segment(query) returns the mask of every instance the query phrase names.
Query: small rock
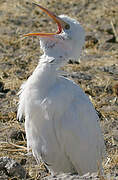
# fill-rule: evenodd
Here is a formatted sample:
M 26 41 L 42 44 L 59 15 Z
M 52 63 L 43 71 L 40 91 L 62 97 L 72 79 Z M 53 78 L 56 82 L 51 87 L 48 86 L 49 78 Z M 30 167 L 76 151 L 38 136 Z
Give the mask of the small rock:
M 73 72 L 73 73 L 69 75 L 74 79 L 74 78 L 77 79 L 87 80 L 91 80 L 92 78 L 92 76 L 84 73 Z
M 26 171 L 24 169 L 19 163 L 12 159 L 7 157 L 1 157 L 0 160 L 0 171 L 4 171 L 6 174 L 6 175 L 14 177 L 15 176 L 21 179 L 26 177 Z

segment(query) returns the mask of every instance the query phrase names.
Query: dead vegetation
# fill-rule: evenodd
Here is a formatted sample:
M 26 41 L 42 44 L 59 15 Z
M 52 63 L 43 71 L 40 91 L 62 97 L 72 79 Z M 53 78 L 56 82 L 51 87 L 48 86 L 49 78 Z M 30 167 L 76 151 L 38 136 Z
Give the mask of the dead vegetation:
M 84 0 L 77 1 L 75 0 L 71 1 L 63 0 L 51 0 L 53 1 L 43 0 L 39 2 L 41 4 L 58 14 L 66 14 L 79 20 L 86 30 L 86 43 L 81 59 L 81 63 L 69 64 L 63 68 L 67 73 L 67 75 L 79 84 L 89 96 L 95 107 L 98 112 L 101 122 L 101 126 L 103 130 L 107 153 L 107 156 L 104 162 L 104 166 L 106 178 L 109 177 L 114 180 L 118 178 L 118 102 L 118 40 L 118 2 L 111 0 L 94 1 Z M 24 168 L 26 168 L 27 174 L 27 179 L 39 179 L 47 174 L 43 165 L 38 166 L 31 155 L 27 155 L 25 134 L 24 129 L 24 124 L 16 120 L 17 105 L 18 101 L 17 93 L 19 90 L 21 84 L 29 77 L 36 66 L 41 53 L 38 38 L 22 38 L 22 34 L 29 32 L 45 31 L 49 32 L 54 30 L 55 27 L 39 9 L 33 6 L 30 1 L 25 1 L 15 0 L 11 1 L 5 0 L 1 0 L 0 9 L 0 83 L 0 157 L 4 157 L 6 156 L 14 159 L 21 163 Z M 19 137 L 17 132 L 19 132 Z M 2 178 L 1 173 L 0 178 Z

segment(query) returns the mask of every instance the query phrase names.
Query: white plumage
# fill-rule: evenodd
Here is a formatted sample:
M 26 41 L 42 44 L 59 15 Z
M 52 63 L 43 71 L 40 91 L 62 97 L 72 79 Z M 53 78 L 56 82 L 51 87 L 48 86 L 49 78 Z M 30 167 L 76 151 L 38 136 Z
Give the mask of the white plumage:
M 52 35 L 48 35 L 44 37 L 40 36 L 40 41 L 41 47 L 44 51 L 44 55 L 40 58 L 39 63 L 32 75 L 28 79 L 21 87 L 21 91 L 19 93 L 20 97 L 18 111 L 18 118 L 21 119 L 22 115 L 25 115 L 25 126 L 27 141 L 27 146 L 32 149 L 33 154 L 38 162 L 39 164 L 41 159 L 43 160 L 52 172 L 64 172 L 79 173 L 80 175 L 84 174 L 88 172 L 95 172 L 99 169 L 102 169 L 102 158 L 104 154 L 104 142 L 99 124 L 99 119 L 93 106 L 88 98 L 80 87 L 72 81 L 63 77 L 59 75 L 59 67 L 63 66 L 69 59 L 78 59 L 83 45 L 85 36 L 84 31 L 80 24 L 76 21 L 66 16 L 62 15 L 58 18 L 69 25 L 68 29 L 63 27 L 61 32 L 57 34 Z

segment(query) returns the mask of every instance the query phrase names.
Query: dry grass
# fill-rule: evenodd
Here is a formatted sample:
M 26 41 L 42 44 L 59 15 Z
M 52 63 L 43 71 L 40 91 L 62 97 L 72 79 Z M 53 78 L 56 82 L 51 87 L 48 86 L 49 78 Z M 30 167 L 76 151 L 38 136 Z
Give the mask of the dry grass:
M 75 79 L 89 96 L 100 115 L 101 122 L 101 126 L 103 130 L 107 151 L 107 158 L 104 164 L 105 173 L 110 174 L 110 178 L 113 179 L 118 169 L 118 107 L 117 90 L 111 87 L 117 87 L 118 81 L 118 73 L 111 73 L 102 71 L 101 68 L 106 67 L 112 67 L 114 64 L 118 71 L 118 62 L 117 41 L 110 44 L 106 40 L 110 38 L 113 33 L 117 40 L 118 28 L 118 9 L 117 2 L 110 0 L 99 1 L 95 0 L 91 3 L 87 0 L 75 1 L 59 0 L 45 1 L 43 0 L 39 3 L 59 14 L 66 14 L 79 20 L 83 25 L 87 33 L 90 32 L 98 38 L 98 43 L 94 44 L 91 40 L 86 42 L 86 48 L 82 57 L 83 61 L 79 64 L 69 64 L 62 69 L 70 73 L 75 72 L 79 72 L 91 75 L 91 80 Z M 41 54 L 37 38 L 22 39 L 21 35 L 30 31 L 36 32 L 37 31 L 52 31 L 55 27 L 52 23 L 45 20 L 46 18 L 44 14 L 40 13 L 36 7 L 34 8 L 28 1 L 12 0 L 14 1 L 1 0 L 0 9 L 0 25 L 1 23 L 0 32 L 0 81 L 4 83 L 4 90 L 9 89 L 4 98 L 0 98 L 0 157 L 4 156 L 8 156 L 21 162 L 22 159 L 27 159 L 26 164 L 24 165 L 28 173 L 32 179 L 38 179 L 38 176 L 42 176 L 38 173 L 44 170 L 44 166 L 37 166 L 35 161 L 32 156 L 27 156 L 25 136 L 22 141 L 12 139 L 10 135 L 15 130 L 19 130 L 24 131 L 24 127 L 23 123 L 19 123 L 16 119 L 17 104 L 18 100 L 17 93 L 21 84 L 27 79 L 37 65 L 38 59 Z M 90 61 L 85 58 L 91 56 Z M 106 50 L 106 45 L 110 46 Z

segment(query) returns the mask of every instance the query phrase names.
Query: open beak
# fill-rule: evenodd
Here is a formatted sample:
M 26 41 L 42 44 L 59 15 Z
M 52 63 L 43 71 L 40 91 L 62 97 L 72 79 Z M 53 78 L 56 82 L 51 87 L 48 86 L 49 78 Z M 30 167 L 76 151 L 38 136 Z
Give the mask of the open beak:
M 34 36 L 47 37 L 52 36 L 58 34 L 60 34 L 65 26 L 68 25 L 67 23 L 62 20 L 62 19 L 55 15 L 53 15 L 55 14 L 51 12 L 45 8 L 40 5 L 39 5 L 35 3 L 32 4 L 36 5 L 42 10 L 55 21 L 58 27 L 58 31 L 53 33 L 29 33 L 24 35 L 25 37 L 28 36 Z

